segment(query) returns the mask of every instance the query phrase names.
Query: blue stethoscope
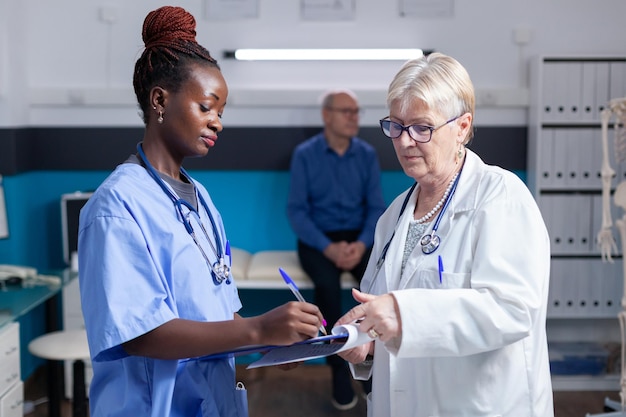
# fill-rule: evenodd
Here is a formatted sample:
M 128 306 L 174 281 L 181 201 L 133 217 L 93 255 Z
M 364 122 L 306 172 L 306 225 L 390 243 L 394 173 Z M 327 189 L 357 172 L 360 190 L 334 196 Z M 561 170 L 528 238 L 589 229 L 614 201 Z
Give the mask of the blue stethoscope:
M 456 189 L 462 171 L 462 167 L 453 184 L 449 194 L 442 208 L 437 217 L 430 233 L 424 234 L 420 240 L 421 249 L 423 254 L 428 255 L 433 253 L 437 250 L 441 243 L 441 239 L 437 233 L 438 228 L 441 220 L 450 203 Z M 384 264 L 389 247 L 395 235 L 396 229 L 394 226 L 394 230 L 391 236 L 383 248 L 376 264 L 374 275 L 367 291 L 365 292 L 369 293 L 374 283 L 383 264 Z M 406 207 L 413 192 L 418 183 L 414 183 L 407 194 L 401 207 L 396 223 L 396 227 Z
M 437 217 L 430 234 L 425 234 L 420 240 L 421 249 L 423 253 L 427 255 L 432 253 L 436 251 L 439 246 L 441 242 L 439 235 L 435 234 L 439 226 L 442 216 L 446 210 L 449 204 L 457 186 L 460 176 L 460 171 L 455 180 L 448 196 L 444 204 L 442 209 Z
M 226 260 L 224 255 L 228 258 L 230 258 L 228 243 L 226 243 L 227 247 L 223 251 L 221 241 L 215 221 L 209 208 L 201 193 L 196 193 L 201 204 L 208 214 L 217 248 L 213 244 L 201 220 L 198 211 L 188 202 L 177 197 L 164 182 L 156 170 L 151 164 L 143 151 L 141 143 L 137 143 L 137 149 L 138 153 L 148 172 L 165 193 L 171 199 L 179 214 L 185 228 L 200 251 L 210 269 L 214 284 L 218 285 L 225 281 L 228 284 L 230 284 L 230 259 Z M 190 220 L 190 213 L 195 213 L 199 224 L 203 232 L 206 239 L 209 243 L 218 260 L 212 264 L 209 260 L 207 255 L 198 240 Z M 180 172 L 193 184 L 187 172 L 181 167 Z M 183 210 L 183 206 L 189 210 L 186 215 Z

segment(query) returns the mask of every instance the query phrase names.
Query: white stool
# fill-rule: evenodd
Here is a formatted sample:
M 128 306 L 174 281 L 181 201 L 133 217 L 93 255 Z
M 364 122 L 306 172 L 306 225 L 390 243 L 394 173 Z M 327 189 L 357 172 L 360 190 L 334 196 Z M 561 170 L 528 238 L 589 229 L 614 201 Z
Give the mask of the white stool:
M 89 359 L 90 357 L 86 333 L 84 329 L 73 329 L 48 333 L 36 338 L 29 343 L 28 349 L 34 356 L 53 361 L 73 360 L 73 393 L 72 412 L 74 417 L 87 417 L 87 400 L 85 384 L 85 367 L 84 360 Z M 60 404 L 53 404 L 53 398 L 49 398 L 49 415 L 54 416 L 60 413 L 59 408 Z M 54 383 L 54 381 L 49 381 L 49 383 Z

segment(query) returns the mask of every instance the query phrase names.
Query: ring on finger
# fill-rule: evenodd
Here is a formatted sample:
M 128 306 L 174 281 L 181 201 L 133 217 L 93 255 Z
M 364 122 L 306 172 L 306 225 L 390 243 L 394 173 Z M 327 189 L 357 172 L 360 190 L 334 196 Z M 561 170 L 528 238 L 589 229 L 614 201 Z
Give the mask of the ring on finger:
M 369 334 L 370 338 L 375 339 L 379 337 L 380 336 L 378 332 L 373 328 L 372 328 L 368 331 L 368 336 Z

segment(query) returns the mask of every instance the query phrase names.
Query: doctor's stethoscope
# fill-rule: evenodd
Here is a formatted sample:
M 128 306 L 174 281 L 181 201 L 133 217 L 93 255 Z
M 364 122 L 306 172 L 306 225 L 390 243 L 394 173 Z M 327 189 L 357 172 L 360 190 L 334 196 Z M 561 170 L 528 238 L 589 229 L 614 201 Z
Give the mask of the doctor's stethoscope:
M 432 254 L 437 250 L 441 243 L 441 239 L 437 233 L 436 233 L 440 224 L 443 215 L 447 209 L 454 194 L 462 171 L 462 166 L 456 178 L 441 210 L 438 215 L 431 231 L 423 235 L 420 240 L 421 252 L 426 255 Z M 417 182 L 413 184 L 404 200 L 399 213 L 394 230 L 391 236 L 384 246 L 376 263 L 376 266 L 373 277 L 367 289 L 366 293 L 370 293 L 372 287 L 375 282 L 381 268 L 385 261 L 389 247 L 395 235 L 397 225 L 402 215 L 417 184 Z
M 201 220 L 199 212 L 188 202 L 176 196 L 165 183 L 155 169 L 148 160 L 142 148 L 142 144 L 138 142 L 137 147 L 138 153 L 148 172 L 165 193 L 171 199 L 179 214 L 184 226 L 203 256 L 210 270 L 215 286 L 225 282 L 230 285 L 230 259 L 228 264 L 226 263 L 219 233 L 212 214 L 206 202 L 200 192 L 196 193 L 202 206 L 206 211 L 210 220 L 217 249 L 213 244 Z M 209 243 L 218 260 L 211 265 L 207 255 L 198 240 L 190 220 L 190 216 L 192 212 L 196 214 L 200 226 L 206 239 Z M 180 172 L 193 184 L 187 172 L 181 167 Z M 186 216 L 183 211 L 183 206 L 189 210 Z M 230 254 L 226 253 L 227 257 Z

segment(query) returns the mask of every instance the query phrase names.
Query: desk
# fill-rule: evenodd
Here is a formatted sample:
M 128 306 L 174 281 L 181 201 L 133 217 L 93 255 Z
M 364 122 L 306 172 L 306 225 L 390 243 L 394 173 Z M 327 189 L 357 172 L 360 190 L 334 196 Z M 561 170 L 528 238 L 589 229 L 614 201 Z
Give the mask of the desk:
M 62 279 L 59 285 L 52 285 L 38 284 L 31 287 L 7 286 L 5 290 L 0 290 L 0 327 L 19 318 L 29 312 L 36 307 L 58 295 L 62 288 L 77 277 L 77 273 L 67 269 L 58 271 L 48 274 Z
M 78 276 L 77 272 L 67 269 L 45 273 L 60 278 L 60 283 L 56 285 L 35 285 L 31 287 L 7 286 L 6 290 L 0 290 L 0 328 L 9 323 L 15 321 L 35 308 L 44 303 L 46 307 L 46 332 L 58 330 L 58 307 L 57 298 L 64 286 L 68 284 Z M 48 390 L 50 417 L 59 417 L 60 404 L 63 391 L 63 386 L 57 382 L 63 379 L 62 363 L 48 360 Z

